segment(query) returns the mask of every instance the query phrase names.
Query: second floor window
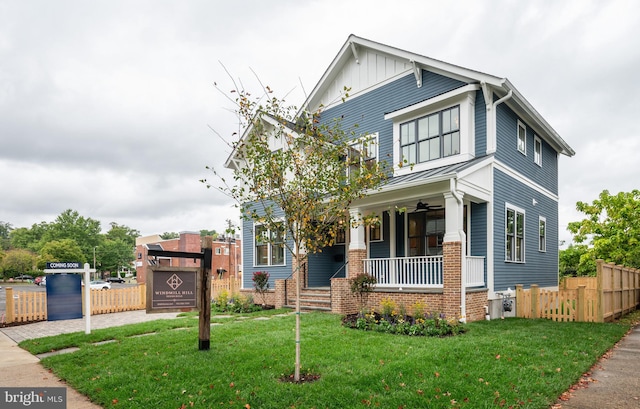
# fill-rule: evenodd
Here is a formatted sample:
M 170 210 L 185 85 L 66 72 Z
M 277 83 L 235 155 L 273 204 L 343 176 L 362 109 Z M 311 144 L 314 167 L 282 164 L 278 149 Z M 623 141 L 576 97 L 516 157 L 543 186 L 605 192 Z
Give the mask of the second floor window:
M 540 138 L 536 136 L 534 138 L 534 161 L 537 165 L 542 166 L 542 142 Z
M 525 125 L 518 121 L 517 134 L 517 147 L 518 151 L 525 155 L 526 155 L 526 129 Z
M 404 160 L 411 164 L 421 163 L 449 156 L 455 155 L 460 153 L 460 106 L 456 106 L 404 123 L 400 125 L 400 139 L 401 153 Z
M 370 168 L 376 165 L 378 160 L 378 134 L 374 133 L 353 141 L 349 143 L 350 150 L 347 156 L 348 160 L 348 172 L 351 172 L 361 166 L 366 166 Z

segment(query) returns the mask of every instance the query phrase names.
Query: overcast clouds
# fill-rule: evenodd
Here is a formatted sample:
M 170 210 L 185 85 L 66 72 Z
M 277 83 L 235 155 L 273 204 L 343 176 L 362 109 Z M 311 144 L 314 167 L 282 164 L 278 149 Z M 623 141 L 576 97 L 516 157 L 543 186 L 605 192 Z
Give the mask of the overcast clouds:
M 509 79 L 577 153 L 573 158 L 560 157 L 560 239 L 570 239 L 565 224 L 581 217 L 574 209 L 576 201 L 592 201 L 605 188 L 614 193 L 636 189 L 640 175 L 640 81 L 640 1 L 352 1 L 345 0 L 301 1 L 44 1 L 0 0 L 0 220 L 21 228 L 52 220 L 67 208 L 100 221 L 105 232 L 111 221 L 137 229 L 144 235 L 173 231 L 212 229 L 223 231 L 226 219 L 239 219 L 229 199 L 197 182 L 208 175 L 205 165 L 221 168 L 230 150 L 208 127 L 228 138 L 236 127 L 230 104 L 213 86 L 214 81 L 223 89 L 231 89 L 231 83 L 220 62 L 248 88 L 258 91 L 252 69 L 262 81 L 282 94 L 294 89 L 288 100 L 297 105 L 311 91 L 350 33 L 382 43 Z

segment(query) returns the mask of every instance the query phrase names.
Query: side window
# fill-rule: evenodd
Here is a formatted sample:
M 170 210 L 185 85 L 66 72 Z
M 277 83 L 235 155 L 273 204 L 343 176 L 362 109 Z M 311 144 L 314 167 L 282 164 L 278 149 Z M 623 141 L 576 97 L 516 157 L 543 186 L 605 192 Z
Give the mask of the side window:
M 539 251 L 542 252 L 546 252 L 546 218 L 545 218 L 541 216 L 539 219 Z
M 537 136 L 534 136 L 534 161 L 537 165 L 542 166 L 542 143 L 541 139 Z
M 522 122 L 518 121 L 517 132 L 517 147 L 518 151 L 525 155 L 526 155 L 526 127 Z
M 359 166 L 366 166 L 370 168 L 374 166 L 378 163 L 378 133 L 370 134 L 349 143 L 351 150 L 348 155 L 349 172 L 355 171 Z
M 524 262 L 525 248 L 525 214 L 523 210 L 508 204 L 506 206 L 506 218 L 505 223 L 506 227 L 505 242 L 505 261 L 516 262 Z

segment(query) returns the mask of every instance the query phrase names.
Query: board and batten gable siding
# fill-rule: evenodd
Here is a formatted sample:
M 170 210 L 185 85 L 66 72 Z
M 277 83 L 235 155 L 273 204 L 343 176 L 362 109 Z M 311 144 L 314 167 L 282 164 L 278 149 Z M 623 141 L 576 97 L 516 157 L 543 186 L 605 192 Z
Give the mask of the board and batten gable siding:
M 486 155 L 487 146 L 486 123 L 487 112 L 486 111 L 486 106 L 484 103 L 484 98 L 482 90 L 476 91 L 475 104 L 475 148 L 474 153 L 476 157 L 480 157 Z
M 542 166 L 537 165 L 534 160 L 534 130 L 504 103 L 497 106 L 497 141 L 495 157 L 501 162 L 557 195 L 558 191 L 558 153 L 545 141 L 541 135 L 536 135 L 542 139 Z M 517 138 L 518 120 L 526 125 L 526 156 L 517 150 Z
M 402 59 L 365 47 L 358 47 L 358 61 L 353 57 L 338 70 L 334 74 L 333 78 L 329 79 L 329 84 L 319 101 L 326 106 L 340 100 L 343 95 L 345 86 L 350 87 L 352 93 L 356 93 L 362 90 L 367 89 L 388 79 L 413 69 L 411 64 L 407 59 Z
M 351 97 L 347 98 L 345 102 L 332 107 L 322 112 L 320 122 L 329 123 L 336 118 L 342 118 L 342 130 L 348 130 L 357 125 L 357 131 L 359 135 L 378 133 L 379 142 L 379 156 L 380 160 L 393 157 L 393 121 L 384 119 L 385 114 L 426 100 L 466 85 L 466 83 L 445 76 L 422 70 L 423 86 L 418 89 L 415 77 L 412 72 L 392 82 L 366 92 L 359 93 Z
M 493 206 L 494 216 L 494 291 L 502 291 L 508 288 L 515 289 L 515 284 L 523 284 L 526 288 L 533 284 L 537 284 L 542 287 L 558 286 L 558 205 L 557 201 L 518 181 L 498 169 L 494 169 L 494 202 Z M 506 202 L 525 211 L 525 263 L 505 262 L 506 221 Z M 539 216 L 546 218 L 546 252 L 539 252 Z
M 243 240 L 242 244 L 243 250 L 243 269 L 242 282 L 243 288 L 253 288 L 253 273 L 257 271 L 267 271 L 270 275 L 269 283 L 271 288 L 275 288 L 275 279 L 287 279 L 291 274 L 291 264 L 292 256 L 289 251 L 285 248 L 285 266 L 256 266 L 254 254 L 255 253 L 254 228 L 254 223 L 250 220 L 242 220 L 242 232 Z

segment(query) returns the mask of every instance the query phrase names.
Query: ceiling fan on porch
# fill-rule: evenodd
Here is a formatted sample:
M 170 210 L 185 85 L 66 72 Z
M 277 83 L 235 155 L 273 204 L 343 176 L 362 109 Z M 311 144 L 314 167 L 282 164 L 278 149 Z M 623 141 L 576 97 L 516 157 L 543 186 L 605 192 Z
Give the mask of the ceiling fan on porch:
M 441 205 L 430 205 L 427 203 L 420 200 L 420 201 L 417 202 L 414 212 L 419 212 L 433 210 L 441 209 L 444 207 Z

